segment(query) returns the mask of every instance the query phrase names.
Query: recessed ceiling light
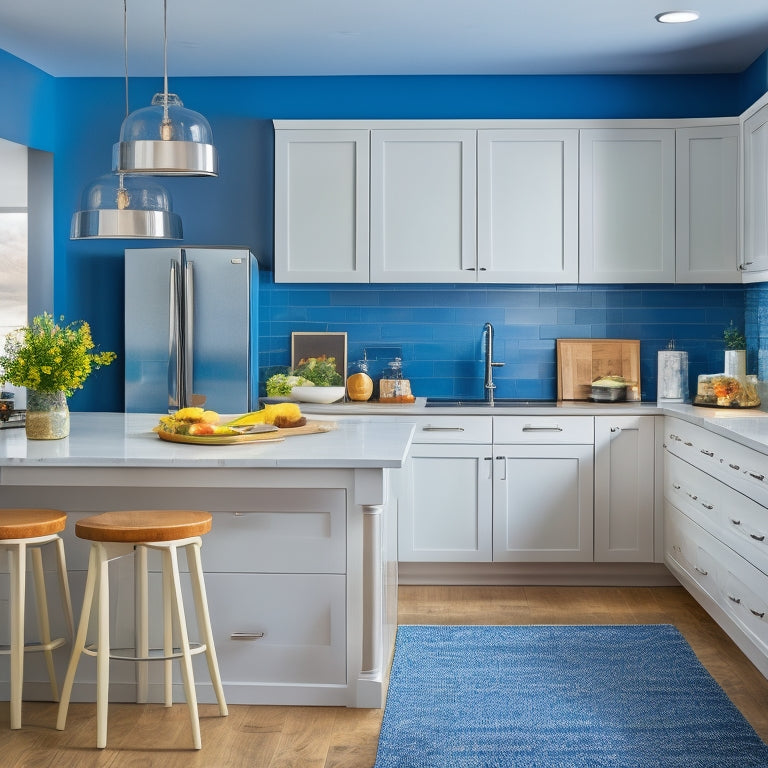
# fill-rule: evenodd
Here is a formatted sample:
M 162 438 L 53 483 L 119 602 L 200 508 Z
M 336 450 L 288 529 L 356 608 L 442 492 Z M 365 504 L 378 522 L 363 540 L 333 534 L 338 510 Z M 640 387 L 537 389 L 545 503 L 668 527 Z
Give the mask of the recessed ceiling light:
M 655 18 L 658 22 L 665 23 L 682 23 L 694 21 L 699 18 L 699 13 L 695 11 L 668 11 L 657 14 Z

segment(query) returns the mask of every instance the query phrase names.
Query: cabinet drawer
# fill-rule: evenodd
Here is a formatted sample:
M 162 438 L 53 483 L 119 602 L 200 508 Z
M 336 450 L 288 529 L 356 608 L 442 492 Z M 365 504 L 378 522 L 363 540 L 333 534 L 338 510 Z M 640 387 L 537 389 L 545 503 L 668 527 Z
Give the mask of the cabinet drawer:
M 493 435 L 493 425 L 491 417 L 475 416 L 438 416 L 434 417 L 419 417 L 416 421 L 416 426 L 413 443 L 464 443 L 491 444 Z
M 667 417 L 665 421 L 664 440 L 665 447 L 672 453 L 680 457 L 760 503 L 768 508 L 768 456 L 760 452 L 698 426 L 675 418 Z
M 493 429 L 494 443 L 573 444 L 592 444 L 594 440 L 594 429 L 593 418 L 589 416 L 502 416 L 493 418 Z
M 665 497 L 729 546 L 768 574 L 768 510 L 742 494 L 730 488 L 720 481 L 665 451 Z
M 206 581 L 214 638 L 224 685 L 255 683 L 346 684 L 346 636 L 345 613 L 346 579 L 341 575 L 247 574 L 208 574 Z
M 276 496 L 273 511 L 269 510 L 268 500 L 270 488 L 253 492 L 260 497 L 258 506 L 264 511 L 221 512 L 215 514 L 211 533 L 204 537 L 202 555 L 205 572 L 286 573 L 344 573 L 346 569 L 346 505 L 345 492 L 340 489 L 295 489 L 288 494 L 283 490 Z

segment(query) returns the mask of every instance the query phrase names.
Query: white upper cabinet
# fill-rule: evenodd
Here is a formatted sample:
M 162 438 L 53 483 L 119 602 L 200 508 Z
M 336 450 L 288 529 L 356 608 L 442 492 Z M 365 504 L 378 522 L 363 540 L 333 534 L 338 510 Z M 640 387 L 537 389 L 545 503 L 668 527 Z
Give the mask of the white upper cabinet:
M 444 130 L 374 129 L 371 133 L 371 180 L 370 201 L 371 257 L 370 275 L 372 282 L 476 282 L 476 238 L 475 234 L 476 188 L 476 130 Z
M 745 280 L 750 280 L 748 273 L 768 270 L 768 103 L 746 118 L 743 125 L 744 243 L 743 267 Z
M 369 282 L 369 214 L 368 199 L 369 177 L 369 131 L 353 129 L 275 130 L 275 281 L 280 282 Z
M 538 130 L 479 130 L 477 141 L 477 200 L 478 280 L 482 282 L 537 283 L 578 282 L 578 129 Z
M 580 133 L 580 229 L 579 278 L 581 283 L 666 282 L 673 283 L 675 279 L 675 130 L 671 129 L 620 128 L 616 129 L 585 129 Z
M 738 247 L 738 157 L 739 125 L 725 125 L 676 129 L 676 194 L 677 200 L 676 282 L 683 283 L 740 282 Z

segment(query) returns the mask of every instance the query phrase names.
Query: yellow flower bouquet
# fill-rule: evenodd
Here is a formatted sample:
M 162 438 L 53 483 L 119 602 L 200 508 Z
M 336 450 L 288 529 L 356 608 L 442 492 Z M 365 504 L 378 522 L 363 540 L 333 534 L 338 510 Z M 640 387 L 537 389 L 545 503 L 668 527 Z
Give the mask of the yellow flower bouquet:
M 90 352 L 94 347 L 89 324 L 83 321 L 63 325 L 64 317 L 60 317 L 61 324 L 56 324 L 51 314 L 45 313 L 34 318 L 30 326 L 18 329 L 7 336 L 3 355 L 0 355 L 0 382 L 48 393 L 61 392 L 70 397 L 76 389 L 80 389 L 92 371 L 109 364 L 117 357 L 114 352 Z

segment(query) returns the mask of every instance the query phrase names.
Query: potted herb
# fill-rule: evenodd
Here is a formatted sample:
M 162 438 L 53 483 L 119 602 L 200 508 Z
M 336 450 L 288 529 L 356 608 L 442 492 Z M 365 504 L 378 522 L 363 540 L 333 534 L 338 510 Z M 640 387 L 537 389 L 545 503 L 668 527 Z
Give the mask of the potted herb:
M 746 339 L 742 331 L 734 325 L 732 320 L 728 327 L 724 330 L 723 337 L 725 344 L 725 348 L 724 371 L 725 375 L 741 379 L 745 378 L 746 374 Z

